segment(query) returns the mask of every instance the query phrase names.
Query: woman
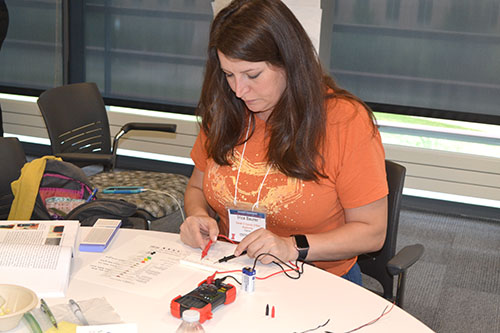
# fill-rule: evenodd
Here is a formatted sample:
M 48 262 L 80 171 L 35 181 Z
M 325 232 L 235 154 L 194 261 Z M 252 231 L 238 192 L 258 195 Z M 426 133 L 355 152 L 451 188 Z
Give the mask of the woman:
M 203 248 L 220 233 L 241 241 L 233 254 L 240 255 L 244 250 L 251 258 L 263 253 L 270 253 L 285 261 L 298 259 L 312 261 L 321 268 L 359 283 L 361 278 L 356 261 L 357 254 L 379 250 L 384 243 L 387 220 L 387 191 L 383 147 L 371 113 L 363 102 L 338 86 L 323 71 L 311 42 L 303 28 L 287 7 L 279 0 L 235 0 L 217 15 L 211 26 L 207 63 L 201 98 L 197 110 L 202 119 L 201 130 L 191 153 L 195 166 L 185 193 L 185 209 L 188 217 L 181 226 L 181 239 L 190 246 Z M 270 256 L 260 256 L 260 261 L 266 264 L 275 260 Z

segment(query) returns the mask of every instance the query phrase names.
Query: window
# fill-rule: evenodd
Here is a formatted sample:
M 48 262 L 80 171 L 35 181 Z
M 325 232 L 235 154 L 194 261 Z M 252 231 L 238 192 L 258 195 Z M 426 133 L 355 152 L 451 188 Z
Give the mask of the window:
M 334 9 L 330 71 L 340 84 L 374 106 L 375 111 L 401 113 L 425 116 L 450 118 L 450 114 L 466 114 L 456 119 L 488 123 L 499 122 L 500 116 L 500 44 L 500 0 L 332 0 Z M 0 85 L 4 87 L 16 87 L 42 90 L 65 83 L 63 70 L 64 22 L 83 22 L 69 28 L 83 31 L 84 40 L 74 41 L 81 44 L 82 60 L 70 58 L 69 65 L 83 68 L 77 81 L 95 81 L 105 97 L 124 101 L 121 105 L 129 103 L 155 103 L 159 105 L 185 106 L 192 111 L 198 100 L 202 81 L 209 29 L 212 18 L 211 1 L 203 0 L 138 1 L 130 0 L 87 0 L 82 2 L 55 0 L 7 0 L 10 16 L 9 33 L 0 54 Z M 64 4 L 83 7 L 79 13 L 69 11 L 69 20 L 63 19 Z
M 382 113 L 376 112 L 375 114 L 384 144 L 389 144 L 438 150 L 491 157 L 496 158 L 500 158 L 500 126 L 495 125 L 467 122 L 433 118 Z
M 369 102 L 473 114 L 466 120 L 492 122 L 483 115 L 493 115 L 500 119 L 500 52 L 500 0 L 465 1 L 461 0 L 335 0 L 332 50 L 331 55 L 331 72 L 342 86 Z M 415 109 L 414 114 L 420 114 L 422 110 Z
M 95 1 L 88 0 L 85 7 L 85 67 L 86 81 L 96 82 L 105 97 L 188 106 L 195 106 L 199 98 L 202 83 L 209 29 L 213 17 L 209 0 L 181 0 L 146 2 L 126 1 Z
M 6 0 L 9 13 L 9 23 L 8 32 L 0 53 L 0 85 L 36 89 L 46 89 L 63 83 L 62 56 L 62 19 L 61 0 Z

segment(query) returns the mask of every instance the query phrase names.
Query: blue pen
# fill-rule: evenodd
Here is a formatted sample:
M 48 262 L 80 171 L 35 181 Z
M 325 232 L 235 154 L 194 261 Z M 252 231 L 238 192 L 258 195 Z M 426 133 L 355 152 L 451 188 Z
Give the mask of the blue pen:
M 91 194 L 87 199 L 86 202 L 90 202 L 95 196 L 98 190 L 98 188 L 95 188 Z

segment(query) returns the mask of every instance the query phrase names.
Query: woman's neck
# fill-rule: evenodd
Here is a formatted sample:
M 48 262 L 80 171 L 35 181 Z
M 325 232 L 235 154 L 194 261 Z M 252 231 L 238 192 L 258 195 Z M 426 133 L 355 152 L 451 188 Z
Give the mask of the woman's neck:
M 266 122 L 270 115 L 271 115 L 272 111 L 273 110 L 269 110 L 267 111 L 259 112 L 255 112 L 256 117 L 257 117 L 262 120 Z

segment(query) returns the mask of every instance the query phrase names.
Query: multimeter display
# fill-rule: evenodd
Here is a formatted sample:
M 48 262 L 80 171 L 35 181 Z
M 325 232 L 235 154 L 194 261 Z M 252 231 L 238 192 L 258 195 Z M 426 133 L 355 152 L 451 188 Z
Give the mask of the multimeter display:
M 198 287 L 187 294 L 183 296 L 179 296 L 172 300 L 171 305 L 171 313 L 176 317 L 181 318 L 184 311 L 190 309 L 196 310 L 200 312 L 200 322 L 202 323 L 206 320 L 212 318 L 212 310 L 223 304 L 228 304 L 234 301 L 236 294 L 236 290 L 233 285 L 221 283 L 217 285 L 213 283 L 209 284 L 203 281 Z
M 225 299 L 225 295 L 224 290 L 218 291 L 218 288 L 213 284 L 204 284 L 182 297 L 178 301 L 181 305 L 186 307 L 188 309 L 192 307 L 201 308 L 208 304 L 212 304 L 212 308 L 215 308 L 220 305 L 224 303 Z

